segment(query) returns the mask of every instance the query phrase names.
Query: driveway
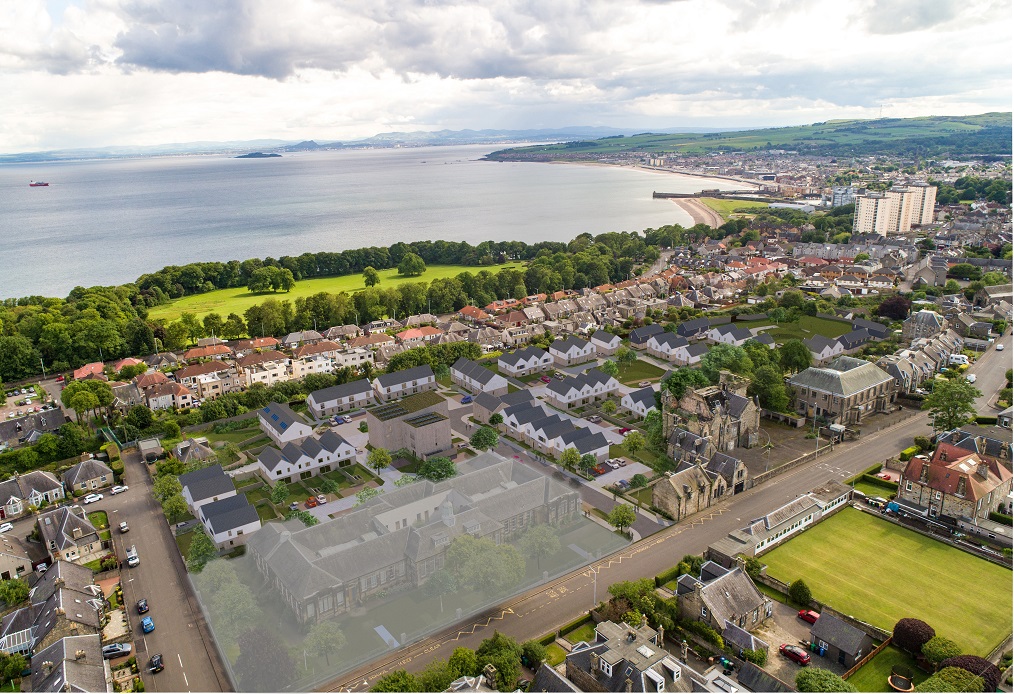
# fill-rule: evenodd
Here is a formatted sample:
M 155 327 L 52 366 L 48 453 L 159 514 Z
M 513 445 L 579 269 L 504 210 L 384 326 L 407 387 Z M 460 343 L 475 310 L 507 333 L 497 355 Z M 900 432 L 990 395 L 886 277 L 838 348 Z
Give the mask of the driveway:
M 629 480 L 632 476 L 641 473 L 650 479 L 654 473 L 648 466 L 638 462 L 628 462 L 627 465 L 615 470 L 611 470 L 605 474 L 594 478 L 594 484 L 604 488 L 612 485 L 621 480 Z
M 780 602 L 773 601 L 773 616 L 760 628 L 752 632 L 769 645 L 769 655 L 765 670 L 787 683 L 793 683 L 800 666 L 779 653 L 778 648 L 782 643 L 802 646 L 802 641 L 808 641 L 810 625 L 797 617 L 799 611 Z M 821 664 L 820 667 L 831 667 Z M 811 656 L 816 660 L 817 656 Z

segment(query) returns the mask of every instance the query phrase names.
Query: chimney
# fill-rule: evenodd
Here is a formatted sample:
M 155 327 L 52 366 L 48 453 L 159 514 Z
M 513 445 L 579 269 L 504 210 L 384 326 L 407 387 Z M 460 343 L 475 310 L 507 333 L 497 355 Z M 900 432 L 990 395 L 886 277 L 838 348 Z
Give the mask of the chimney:
M 658 640 L 657 645 L 658 645 L 664 648 L 664 627 L 661 625 L 659 625 L 657 630 L 658 634 Z
M 625 679 L 625 693 L 630 694 L 632 691 L 632 684 L 633 684 L 630 678 Z
M 75 660 L 80 660 L 85 658 L 86 656 L 86 651 L 80 649 L 75 652 Z
M 593 651 L 590 655 L 590 669 L 593 673 L 599 669 L 600 665 L 599 661 L 600 659 L 599 654 Z
M 989 470 L 988 464 L 984 461 L 980 461 L 977 467 L 977 474 L 984 480 L 988 480 Z
M 54 666 L 53 662 L 49 661 L 45 661 L 42 665 L 43 670 L 47 676 L 49 674 L 52 672 Z
M 54 580 L 53 584 L 55 588 L 60 588 L 64 586 L 65 584 L 65 580 L 63 576 L 59 576 Z
M 71 537 L 74 539 L 79 539 L 82 535 L 82 529 L 78 527 L 74 527 L 71 531 Z
M 487 684 L 490 688 L 496 688 L 496 681 L 497 669 L 492 663 L 488 663 L 483 670 L 483 676 L 486 680 Z

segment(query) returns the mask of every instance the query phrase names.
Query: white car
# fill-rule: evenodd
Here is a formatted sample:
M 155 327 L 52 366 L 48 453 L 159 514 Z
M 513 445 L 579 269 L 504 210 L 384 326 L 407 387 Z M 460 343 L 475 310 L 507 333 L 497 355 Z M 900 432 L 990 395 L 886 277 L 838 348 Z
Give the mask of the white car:
M 971 383 L 975 383 L 977 379 L 977 378 L 976 374 L 972 373 L 974 374 L 968 374 L 966 377 L 967 381 Z
M 2 534 L 13 530 L 14 526 L 10 522 L 6 522 L 0 525 L 0 534 Z
M 1003 351 L 1005 348 L 1004 344 L 1002 343 L 997 343 L 996 347 L 996 351 Z
M 128 491 L 129 487 L 126 485 L 119 485 L 111 487 L 110 494 L 115 495 L 124 492 Z
M 82 503 L 87 505 L 101 500 L 104 498 L 102 494 L 97 494 L 94 493 L 86 495 L 82 500 Z

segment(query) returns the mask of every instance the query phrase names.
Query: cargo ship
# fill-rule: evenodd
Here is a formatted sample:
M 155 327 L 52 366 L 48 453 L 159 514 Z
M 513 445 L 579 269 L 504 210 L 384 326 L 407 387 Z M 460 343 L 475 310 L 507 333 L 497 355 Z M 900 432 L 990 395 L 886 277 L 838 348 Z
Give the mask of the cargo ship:
M 48 187 L 49 183 L 48 182 L 36 181 L 32 180 L 34 181 L 30 181 L 30 187 Z

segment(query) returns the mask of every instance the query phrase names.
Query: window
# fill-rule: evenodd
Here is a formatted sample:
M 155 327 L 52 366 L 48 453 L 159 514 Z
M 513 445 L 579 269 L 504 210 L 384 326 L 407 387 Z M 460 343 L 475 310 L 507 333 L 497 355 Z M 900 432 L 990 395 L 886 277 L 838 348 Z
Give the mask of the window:
M 905 487 L 906 491 L 912 491 L 912 483 L 911 481 L 907 481 Z
M 708 615 L 708 611 L 706 607 L 702 607 L 701 614 L 702 617 L 706 618 Z
M 600 660 L 600 668 L 603 673 L 607 676 L 612 677 L 612 665 L 604 660 Z

